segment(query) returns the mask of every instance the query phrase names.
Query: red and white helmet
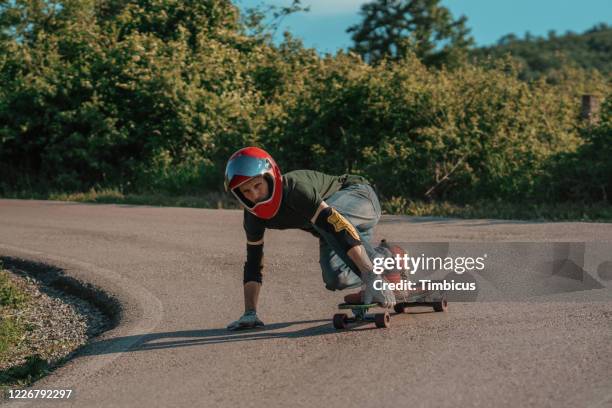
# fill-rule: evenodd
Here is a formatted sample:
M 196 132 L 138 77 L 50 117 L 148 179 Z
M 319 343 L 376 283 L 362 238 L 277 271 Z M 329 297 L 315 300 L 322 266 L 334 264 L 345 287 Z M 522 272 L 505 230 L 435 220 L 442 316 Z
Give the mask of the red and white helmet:
M 239 150 L 230 157 L 227 164 L 225 172 L 225 187 L 226 191 L 231 191 L 234 196 L 241 202 L 248 211 L 260 218 L 267 219 L 273 218 L 279 210 L 282 198 L 282 178 L 280 169 L 272 157 L 265 150 L 255 147 L 247 147 Z M 238 187 L 252 178 L 258 176 L 264 176 L 268 184 L 271 193 L 267 199 L 258 203 L 252 203 L 243 196 Z

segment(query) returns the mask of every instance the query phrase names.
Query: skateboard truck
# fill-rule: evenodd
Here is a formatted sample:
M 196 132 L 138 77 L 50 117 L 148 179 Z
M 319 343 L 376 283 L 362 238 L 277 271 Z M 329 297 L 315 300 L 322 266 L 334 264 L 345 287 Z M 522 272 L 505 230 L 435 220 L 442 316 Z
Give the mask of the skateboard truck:
M 333 326 L 337 329 L 344 329 L 348 328 L 349 323 L 368 322 L 374 322 L 377 328 L 387 328 L 390 324 L 390 316 L 389 312 L 370 314 L 366 312 L 371 308 L 380 306 L 376 303 L 368 304 L 351 304 L 343 303 L 338 305 L 338 309 L 350 309 L 354 317 L 350 317 L 345 313 L 339 313 L 334 315 L 333 320 Z
M 424 293 L 413 296 L 403 301 L 398 301 L 394 306 L 394 311 L 399 314 L 404 313 L 406 308 L 416 306 L 428 306 L 432 307 L 435 312 L 446 312 L 448 309 L 448 301 L 445 292 L 439 292 L 439 295 L 434 299 L 431 298 L 431 292 L 424 292 Z

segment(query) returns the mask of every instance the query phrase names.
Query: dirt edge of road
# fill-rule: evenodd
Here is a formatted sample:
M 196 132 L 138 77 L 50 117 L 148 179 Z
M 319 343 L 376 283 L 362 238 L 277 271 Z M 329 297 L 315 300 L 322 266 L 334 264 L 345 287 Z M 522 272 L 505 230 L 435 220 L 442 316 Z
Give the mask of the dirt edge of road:
M 55 266 L 16 257 L 4 256 L 0 256 L 0 261 L 4 267 L 10 271 L 16 269 L 24 271 L 32 277 L 40 281 L 45 285 L 67 294 L 77 297 L 91 304 L 100 310 L 109 320 L 109 325 L 105 331 L 115 328 L 121 319 L 122 309 L 121 305 L 118 299 L 110 295 L 100 288 L 89 283 L 83 282 L 73 277 L 66 275 L 63 269 Z
M 0 256 L 0 263 L 4 269 L 29 282 L 23 282 L 37 293 L 38 303 L 34 312 L 41 315 L 38 320 L 48 319 L 53 322 L 54 316 L 62 311 L 43 310 L 60 306 L 64 306 L 75 309 L 70 313 L 76 313 L 84 316 L 86 323 L 87 336 L 81 340 L 81 344 L 72 349 L 61 358 L 48 361 L 38 355 L 32 355 L 26 358 L 25 362 L 7 369 L 0 372 L 0 383 L 5 385 L 12 384 L 20 386 L 26 386 L 40 379 L 78 355 L 80 351 L 84 349 L 91 340 L 114 328 L 119 324 L 122 314 L 122 308 L 119 300 L 98 287 L 67 275 L 63 269 L 52 265 L 16 257 Z M 47 330 L 52 331 L 54 324 L 47 321 Z M 55 303 L 50 304 L 51 298 L 55 299 Z M 38 327 L 38 331 L 46 329 Z M 34 285 L 40 286 L 39 291 Z

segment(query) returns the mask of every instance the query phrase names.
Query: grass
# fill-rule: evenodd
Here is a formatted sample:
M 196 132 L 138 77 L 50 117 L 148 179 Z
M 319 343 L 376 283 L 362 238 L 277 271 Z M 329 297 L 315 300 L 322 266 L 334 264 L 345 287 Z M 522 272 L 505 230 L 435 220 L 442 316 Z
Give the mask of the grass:
M 22 323 L 15 313 L 27 306 L 29 300 L 29 296 L 10 280 L 8 272 L 3 271 L 0 264 L 0 363 L 9 362 L 19 344 L 24 337 L 27 331 L 26 325 Z M 4 380 L 5 376 L 5 371 L 0 372 L 0 386 L 7 385 Z
M 11 351 L 22 337 L 25 332 L 25 328 L 20 323 L 17 319 L 11 316 L 5 316 L 0 323 L 0 362 L 8 360 L 11 355 Z
M 92 189 L 86 192 L 76 193 L 51 193 L 46 198 L 51 200 L 68 201 L 95 203 L 109 203 L 139 205 L 182 207 L 201 208 L 238 208 L 237 204 L 230 199 L 226 194 L 216 193 L 208 193 L 200 195 L 174 195 L 155 193 L 125 194 L 117 189 Z
M 429 202 L 408 200 L 403 197 L 394 197 L 382 202 L 383 211 L 388 214 L 416 216 L 432 216 L 460 218 L 554 221 L 561 221 L 612 222 L 612 205 L 605 203 L 539 203 L 535 202 L 515 203 L 506 201 L 482 200 L 473 203 L 461 205 L 448 202 Z M 227 194 L 216 192 L 205 193 L 198 195 L 173 195 L 165 193 L 124 193 L 117 189 L 92 189 L 86 192 L 74 193 L 55 193 L 43 194 L 28 192 L 21 192 L 5 195 L 6 198 L 43 199 L 92 203 L 105 203 L 158 206 L 203 208 L 239 208 L 236 201 Z
M 16 313 L 28 306 L 30 299 L 29 295 L 10 279 L 8 271 L 3 270 L 0 263 L 0 363 L 5 364 L 15 357 L 20 344 L 31 329 L 17 317 Z M 48 362 L 39 355 L 30 355 L 23 364 L 0 371 L 0 391 L 4 392 L 8 387 L 21 386 L 27 386 L 47 374 L 50 369 Z
M 18 309 L 24 305 L 28 300 L 28 295 L 19 288 L 12 282 L 10 281 L 8 272 L 2 270 L 0 264 L 0 308 Z
M 383 210 L 387 213 L 415 216 L 434 216 L 473 219 L 535 220 L 540 221 L 559 221 L 612 222 L 612 205 L 605 203 L 582 204 L 578 203 L 539 203 L 535 202 L 521 203 L 515 203 L 503 201 L 487 201 L 483 200 L 469 204 L 461 205 L 445 202 L 433 202 L 411 201 L 407 200 L 402 197 L 396 197 L 382 203 Z
M 0 371 L 0 396 L 10 387 L 26 387 L 49 373 L 55 366 L 63 364 L 70 356 L 66 356 L 52 364 L 45 356 L 52 353 L 56 350 L 62 350 L 67 347 L 74 350 L 75 344 L 68 340 L 54 341 L 42 349 L 38 349 L 37 353 L 25 356 L 25 361 L 18 365 L 13 365 L 16 359 L 20 360 L 24 358 L 24 345 L 30 333 L 35 328 L 32 324 L 22 320 L 19 313 L 24 311 L 32 305 L 32 299 L 20 286 L 19 282 L 11 279 L 9 273 L 3 269 L 0 262 L 0 366 L 8 367 Z

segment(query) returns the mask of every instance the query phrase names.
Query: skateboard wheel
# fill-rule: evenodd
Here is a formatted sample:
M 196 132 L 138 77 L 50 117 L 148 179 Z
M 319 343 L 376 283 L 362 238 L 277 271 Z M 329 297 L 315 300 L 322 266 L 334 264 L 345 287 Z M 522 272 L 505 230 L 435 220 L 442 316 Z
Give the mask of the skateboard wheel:
M 435 312 L 446 312 L 448 309 L 448 302 L 446 298 L 446 296 L 439 301 L 433 304 L 433 308 Z
M 398 303 L 394 305 L 394 311 L 398 314 L 403 314 L 405 311 L 405 307 L 402 303 Z
M 388 328 L 390 325 L 390 316 L 388 312 L 384 312 L 386 313 L 379 313 L 375 314 L 374 319 L 376 327 L 381 328 Z
M 339 314 L 335 314 L 333 317 L 333 325 L 335 329 L 343 329 L 347 328 L 348 322 L 348 318 L 347 314 L 341 313 Z

